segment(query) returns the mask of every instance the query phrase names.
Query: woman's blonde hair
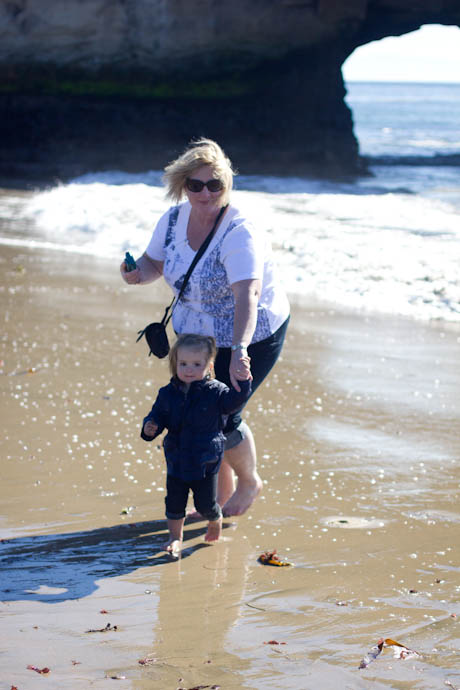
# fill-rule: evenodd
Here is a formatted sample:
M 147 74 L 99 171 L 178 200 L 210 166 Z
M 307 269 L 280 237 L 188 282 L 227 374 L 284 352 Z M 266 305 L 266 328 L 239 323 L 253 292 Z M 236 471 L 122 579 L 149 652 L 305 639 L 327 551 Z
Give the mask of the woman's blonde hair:
M 179 348 L 182 347 L 200 351 L 205 353 L 207 364 L 213 364 L 216 358 L 217 350 L 215 340 L 212 336 L 208 336 L 192 334 L 180 334 L 172 346 L 169 353 L 169 364 L 170 372 L 173 377 L 177 376 L 177 353 Z
M 177 203 L 181 201 L 185 191 L 186 179 L 192 176 L 197 169 L 208 164 L 213 170 L 213 178 L 223 181 L 222 200 L 224 204 L 229 203 L 229 195 L 233 185 L 233 177 L 237 172 L 233 170 L 231 162 L 217 143 L 210 139 L 202 138 L 192 142 L 180 156 L 166 166 L 163 177 L 163 181 L 167 188 L 167 197 Z

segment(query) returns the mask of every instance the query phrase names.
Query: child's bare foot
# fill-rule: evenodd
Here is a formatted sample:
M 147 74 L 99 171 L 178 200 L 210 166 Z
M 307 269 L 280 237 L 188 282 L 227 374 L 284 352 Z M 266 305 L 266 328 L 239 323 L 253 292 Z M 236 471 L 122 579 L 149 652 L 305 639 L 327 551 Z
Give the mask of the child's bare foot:
M 182 541 L 178 539 L 171 539 L 171 540 L 165 543 L 164 547 L 165 551 L 169 553 L 172 556 L 177 557 L 180 555 L 181 551 Z
M 168 518 L 167 522 L 169 533 L 169 539 L 164 546 L 165 550 L 173 557 L 179 557 L 181 551 L 183 532 L 184 518 L 174 519 Z
M 213 521 L 209 521 L 206 535 L 205 536 L 205 542 L 212 542 L 216 541 L 220 538 L 222 530 L 222 517 L 217 520 Z

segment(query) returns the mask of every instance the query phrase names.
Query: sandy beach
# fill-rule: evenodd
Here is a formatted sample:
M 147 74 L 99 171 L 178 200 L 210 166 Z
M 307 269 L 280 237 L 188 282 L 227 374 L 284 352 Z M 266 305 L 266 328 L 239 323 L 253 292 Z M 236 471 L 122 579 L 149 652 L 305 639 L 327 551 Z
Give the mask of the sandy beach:
M 224 520 L 223 538 L 215 545 L 204 544 L 205 523 L 187 524 L 182 559 L 169 561 L 161 547 L 165 540 L 164 501 L 165 470 L 161 444 L 146 445 L 139 437 L 139 425 L 159 387 L 168 380 L 167 363 L 147 356 L 146 343 L 135 343 L 136 331 L 161 315 L 169 295 L 164 285 L 130 289 L 120 280 L 117 265 L 79 255 L 1 246 L 0 313 L 2 319 L 0 361 L 2 481 L 0 485 L 0 690 L 116 688 L 133 690 L 190 688 L 326 690 L 460 688 L 458 649 L 460 606 L 460 396 L 460 328 L 381 316 L 348 313 L 304 299 L 293 300 L 293 316 L 283 356 L 269 380 L 248 405 L 247 419 L 254 431 L 265 492 L 245 516 Z M 396 659 L 388 646 L 363 669 L 359 663 L 380 638 L 395 640 L 419 654 Z M 274 549 L 293 566 L 275 568 L 258 563 L 259 554 Z

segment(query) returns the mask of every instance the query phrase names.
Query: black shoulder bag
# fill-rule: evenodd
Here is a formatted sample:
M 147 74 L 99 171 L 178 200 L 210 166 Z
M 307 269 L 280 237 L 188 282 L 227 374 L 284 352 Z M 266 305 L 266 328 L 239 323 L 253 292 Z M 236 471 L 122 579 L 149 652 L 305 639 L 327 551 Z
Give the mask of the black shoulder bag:
M 145 335 L 149 348 L 149 356 L 152 354 L 161 359 L 168 355 L 170 348 L 166 328 L 173 314 L 174 309 L 182 296 L 188 283 L 190 277 L 197 263 L 206 250 L 214 234 L 219 221 L 227 207 L 226 204 L 219 212 L 212 229 L 198 250 L 185 276 L 178 296 L 173 298 L 172 302 L 166 309 L 161 322 L 154 322 L 150 324 L 144 329 L 138 332 L 137 342 Z

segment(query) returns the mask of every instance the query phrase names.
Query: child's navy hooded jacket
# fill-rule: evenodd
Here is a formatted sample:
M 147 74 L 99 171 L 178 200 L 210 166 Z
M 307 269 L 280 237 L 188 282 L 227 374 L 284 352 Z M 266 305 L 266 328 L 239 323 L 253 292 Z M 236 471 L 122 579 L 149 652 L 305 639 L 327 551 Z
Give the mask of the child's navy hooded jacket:
M 163 443 L 168 474 L 186 481 L 194 481 L 217 472 L 223 456 L 225 437 L 222 431 L 225 425 L 227 415 L 236 411 L 248 400 L 251 390 L 251 381 L 237 381 L 242 391 L 238 392 L 233 388 L 229 388 L 223 383 L 215 379 L 205 379 L 191 383 L 187 394 L 177 378 L 173 377 L 168 385 L 161 388 L 150 413 L 143 420 L 141 436 L 145 441 L 151 441 L 167 427 L 168 431 Z M 148 420 L 158 425 L 157 433 L 152 437 L 144 434 L 144 426 Z

